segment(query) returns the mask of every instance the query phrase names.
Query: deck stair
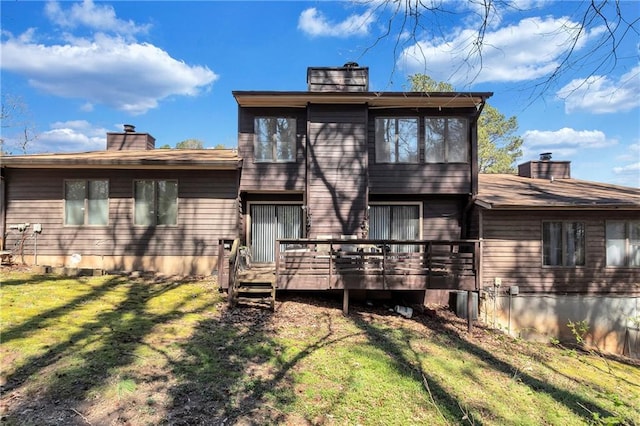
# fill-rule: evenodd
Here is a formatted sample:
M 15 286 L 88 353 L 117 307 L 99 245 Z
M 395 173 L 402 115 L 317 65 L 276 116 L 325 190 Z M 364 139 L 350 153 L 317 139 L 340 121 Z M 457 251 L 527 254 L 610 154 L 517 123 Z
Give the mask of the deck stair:
M 238 303 L 252 303 L 267 304 L 271 310 L 275 309 L 276 286 L 275 273 L 275 269 L 273 265 L 252 265 L 249 269 L 238 271 L 236 278 L 236 283 L 230 291 L 229 296 L 230 305 L 234 306 Z

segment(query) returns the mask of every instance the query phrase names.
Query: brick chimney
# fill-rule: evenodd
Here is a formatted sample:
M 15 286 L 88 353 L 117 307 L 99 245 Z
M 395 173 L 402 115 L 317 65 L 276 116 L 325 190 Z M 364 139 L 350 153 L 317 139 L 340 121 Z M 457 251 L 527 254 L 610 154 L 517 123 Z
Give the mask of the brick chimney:
M 360 67 L 356 62 L 349 62 L 340 67 L 309 67 L 307 70 L 307 77 L 308 91 L 315 92 L 367 92 L 369 89 L 369 71 L 368 67 Z
M 107 132 L 107 143 L 106 150 L 151 150 L 155 149 L 155 138 L 147 133 L 140 133 L 135 131 L 135 126 L 126 123 L 124 126 L 123 132 Z
M 551 153 L 548 152 L 540 154 L 540 160 L 536 161 L 531 161 L 518 165 L 518 175 L 522 177 L 541 179 L 547 179 L 551 180 L 558 179 L 566 179 L 570 178 L 570 161 L 551 161 Z

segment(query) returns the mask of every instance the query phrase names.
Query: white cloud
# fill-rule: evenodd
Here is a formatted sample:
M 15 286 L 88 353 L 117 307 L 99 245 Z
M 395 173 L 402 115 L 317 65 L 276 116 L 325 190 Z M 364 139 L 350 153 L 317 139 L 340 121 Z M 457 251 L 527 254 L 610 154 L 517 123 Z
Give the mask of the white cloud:
M 59 23 L 70 26 L 75 23 L 82 23 L 95 28 L 118 30 L 124 29 L 125 35 L 109 35 L 103 32 L 96 33 L 90 38 L 82 38 L 67 34 L 64 43 L 46 45 L 37 41 L 34 28 L 17 37 L 7 36 L 0 46 L 0 62 L 3 70 L 20 74 L 27 78 L 31 85 L 47 93 L 61 97 L 84 100 L 83 110 L 91 109 L 97 103 L 134 114 L 140 114 L 157 107 L 160 101 L 171 96 L 194 96 L 208 89 L 218 76 L 207 67 L 190 65 L 173 58 L 165 50 L 148 43 L 133 41 L 127 38 L 134 32 L 139 32 L 139 28 L 117 19 L 111 6 L 96 6 L 89 1 L 80 5 L 74 5 L 65 13 L 57 3 L 48 4 L 49 14 Z
M 37 139 L 27 147 L 30 153 L 54 152 L 83 152 L 100 150 L 104 150 L 106 146 L 106 137 L 107 129 L 100 127 L 96 127 L 84 120 L 74 120 L 63 122 L 55 122 L 50 125 L 51 129 L 39 134 Z
M 620 184 L 629 186 L 640 187 L 640 161 L 629 164 L 622 166 L 617 166 L 613 168 L 613 171 L 616 176 L 616 182 Z
M 45 8 L 45 13 L 50 20 L 57 25 L 64 28 L 75 28 L 79 26 L 83 26 L 100 31 L 111 31 L 120 34 L 126 34 L 131 35 L 139 33 L 146 33 L 150 27 L 149 25 L 138 25 L 131 20 L 127 21 L 118 19 L 112 6 L 103 4 L 97 6 L 92 0 L 86 0 L 81 3 L 74 4 L 66 11 L 61 8 L 59 3 L 54 1 L 48 2 Z
M 376 16 L 370 8 L 361 14 L 354 14 L 339 22 L 332 22 L 320 11 L 313 7 L 305 10 L 301 13 L 298 23 L 298 29 L 310 36 L 325 36 L 344 37 L 368 35 L 370 26 L 376 22 Z
M 531 80 L 547 75 L 558 67 L 561 56 L 565 51 L 571 39 L 577 35 L 580 25 L 565 17 L 558 18 L 548 17 L 543 18 L 531 17 L 520 21 L 516 24 L 485 32 L 481 56 L 478 53 L 476 43 L 478 35 L 476 28 L 452 30 L 449 36 L 423 40 L 403 50 L 398 61 L 398 66 L 408 72 L 426 72 L 437 80 L 445 80 L 457 85 L 474 82 L 514 82 Z M 601 33 L 602 28 L 596 28 L 590 32 L 581 34 L 573 50 L 578 51 L 593 37 Z
M 565 113 L 571 113 L 577 111 L 584 111 L 597 114 L 612 113 L 629 111 L 640 106 L 640 71 L 640 64 L 616 80 L 605 76 L 593 76 L 583 79 L 574 79 L 558 91 L 556 95 L 565 101 Z
M 569 156 L 581 149 L 594 149 L 612 146 L 618 143 L 616 139 L 608 139 L 602 131 L 596 130 L 577 130 L 569 128 L 564 128 L 554 131 L 531 130 L 524 132 L 523 136 L 525 153 L 549 151 L 560 156 Z
M 638 172 L 640 173 L 640 161 L 636 163 L 631 164 L 624 166 L 618 167 L 614 167 L 613 169 L 615 173 L 621 173 L 629 171 L 633 171 Z

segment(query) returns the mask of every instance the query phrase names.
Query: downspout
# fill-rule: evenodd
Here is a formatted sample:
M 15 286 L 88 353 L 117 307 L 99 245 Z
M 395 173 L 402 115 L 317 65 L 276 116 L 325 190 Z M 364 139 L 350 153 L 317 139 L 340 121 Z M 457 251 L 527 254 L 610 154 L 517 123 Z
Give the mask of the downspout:
M 0 250 L 5 250 L 6 221 L 6 205 L 7 199 L 6 200 L 5 180 L 5 168 L 0 166 L 0 233 Z
M 472 168 L 471 172 L 470 193 L 474 195 L 478 194 L 478 181 L 479 167 L 478 144 L 478 133 L 477 124 L 480 116 L 486 104 L 486 100 L 483 99 L 483 102 L 477 105 L 476 108 L 477 114 L 474 115 L 471 124 L 471 139 L 472 143 L 471 150 L 471 164 Z

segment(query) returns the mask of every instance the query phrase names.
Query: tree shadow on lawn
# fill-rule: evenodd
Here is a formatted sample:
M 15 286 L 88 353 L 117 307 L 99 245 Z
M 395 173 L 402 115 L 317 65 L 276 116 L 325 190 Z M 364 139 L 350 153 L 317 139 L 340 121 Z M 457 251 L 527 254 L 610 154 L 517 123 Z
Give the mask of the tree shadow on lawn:
M 487 408 L 480 405 L 470 407 L 450 394 L 438 378 L 430 374 L 422 368 L 420 358 L 430 355 L 423 353 L 417 353 L 410 345 L 411 332 L 404 330 L 397 330 L 400 334 L 392 337 L 388 329 L 376 325 L 369 317 L 371 312 L 367 306 L 352 310 L 350 316 L 366 334 L 371 343 L 390 355 L 398 371 L 422 383 L 431 400 L 447 423 L 458 423 L 466 414 L 474 424 L 481 425 L 483 414 L 499 424 L 508 423 L 510 419 L 500 419 L 496 413 L 488 412 Z M 433 342 L 445 348 L 455 347 L 473 356 L 509 378 L 517 374 L 518 381 L 536 393 L 544 393 L 566 407 L 586 423 L 593 421 L 592 413 L 598 413 L 604 418 L 613 416 L 613 414 L 593 401 L 545 382 L 522 371 L 517 367 L 497 357 L 483 348 L 469 341 L 465 336 L 466 331 L 461 330 L 467 327 L 460 322 L 460 331 L 443 317 L 428 318 L 424 315 L 416 315 L 413 320 L 431 329 L 436 336 L 446 333 L 446 339 L 433 339 Z M 472 372 L 462 372 L 477 381 Z M 395 315 L 386 311 L 382 315 Z M 373 313 L 380 315 L 380 310 Z
M 231 309 L 223 309 L 221 317 L 200 323 L 191 340 L 183 345 L 185 356 L 171 366 L 179 384 L 171 390 L 173 405 L 169 410 L 170 414 L 166 421 L 173 425 L 216 424 L 247 424 L 258 425 L 287 423 L 289 416 L 285 411 L 296 399 L 293 371 L 303 360 L 317 351 L 349 338 L 353 334 L 334 334 L 329 316 L 323 319 L 328 325 L 308 344 L 300 348 L 291 359 L 283 353 L 286 348 L 275 339 L 277 332 L 273 322 L 274 315 L 279 315 L 284 302 L 279 302 L 275 313 L 261 307 L 241 306 Z
M 529 388 L 533 392 L 546 394 L 581 418 L 587 423 L 593 422 L 592 413 L 599 413 L 603 418 L 615 416 L 611 412 L 591 400 L 553 385 L 524 372 L 518 367 L 500 358 L 483 348 L 470 341 L 466 328 L 466 321 L 451 316 L 447 319 L 440 317 L 434 319 L 419 315 L 415 320 L 431 328 L 438 333 L 447 335 L 444 340 L 436 340 L 440 346 L 447 346 L 454 345 L 460 350 L 468 353 L 487 364 L 493 369 L 509 377 L 517 377 L 518 381 Z
M 98 299 L 116 287 L 124 284 L 128 281 L 121 277 L 110 277 L 105 283 L 95 287 L 90 291 L 60 306 L 50 309 L 23 322 L 2 332 L 2 342 L 5 343 L 15 339 L 21 338 L 30 333 L 41 328 L 47 322 L 69 314 L 80 306 L 90 301 Z M 46 282 L 54 282 L 68 280 L 72 280 L 73 278 L 58 276 L 47 276 L 46 275 L 20 280 L 12 280 L 13 285 L 27 285 L 32 286 Z M 46 297 L 48 296 L 40 293 L 39 297 Z M 6 285 L 3 281 L 2 286 Z
M 34 389 L 31 395 L 20 395 L 20 402 L 2 418 L 22 424 L 19 420 L 24 412 L 36 412 L 59 405 L 63 406 L 64 414 L 59 410 L 58 415 L 68 417 L 58 419 L 61 423 L 78 421 L 79 412 L 75 409 L 88 401 L 91 390 L 107 385 L 116 369 L 133 365 L 137 360 L 134 350 L 145 344 L 143 340 L 156 325 L 180 318 L 187 314 L 212 310 L 213 305 L 202 305 L 196 310 L 180 310 L 189 302 L 187 298 L 178 301 L 173 309 L 166 313 L 154 314 L 145 311 L 147 303 L 152 299 L 181 286 L 184 282 L 154 283 L 139 281 L 130 282 L 125 298 L 112 310 L 106 310 L 98 313 L 94 320 L 85 323 L 65 341 L 52 345 L 42 354 L 26 360 L 23 365 L 8 373 L 1 393 L 8 395 L 25 384 L 32 378 L 36 378 L 46 385 L 46 389 Z M 113 278 L 88 295 L 81 297 L 30 322 L 29 327 L 37 327 L 44 321 L 70 312 L 79 304 L 99 297 L 115 286 L 124 284 L 121 278 Z M 122 420 L 117 413 L 108 413 L 104 421 Z M 25 325 L 13 331 L 14 337 L 29 330 Z M 76 360 L 72 363 L 68 362 L 72 358 Z M 49 376 L 47 381 L 42 376 Z

